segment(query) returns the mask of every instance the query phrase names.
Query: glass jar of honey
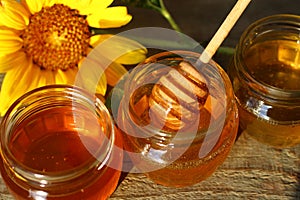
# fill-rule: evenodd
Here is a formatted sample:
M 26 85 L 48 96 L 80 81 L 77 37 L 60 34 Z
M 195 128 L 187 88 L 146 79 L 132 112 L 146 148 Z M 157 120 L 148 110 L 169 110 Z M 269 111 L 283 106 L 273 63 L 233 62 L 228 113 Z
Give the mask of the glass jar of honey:
M 122 142 L 115 131 L 109 112 L 100 100 L 84 90 L 74 87 L 63 85 L 52 85 L 35 89 L 19 98 L 9 109 L 2 120 L 1 129 L 1 161 L 0 168 L 3 179 L 12 195 L 17 199 L 59 199 L 64 200 L 105 199 L 112 194 L 118 183 L 121 171 L 123 153 L 113 146 L 120 147 Z
M 289 147 L 300 143 L 300 16 L 281 14 L 267 17 L 259 20 L 250 25 L 243 33 L 237 46 L 232 65 L 228 68 L 228 73 L 233 83 L 234 90 L 238 104 L 240 116 L 240 124 L 241 130 L 245 132 L 260 142 L 279 148 Z
M 124 81 L 124 95 L 121 101 L 117 118 L 117 124 L 122 133 L 124 147 L 134 166 L 134 172 L 145 174 L 156 183 L 172 187 L 183 187 L 195 184 L 207 178 L 221 165 L 228 155 L 236 137 L 238 125 L 238 113 L 233 94 L 232 85 L 227 75 L 219 65 L 212 61 L 206 64 L 196 65 L 200 54 L 188 51 L 174 51 L 172 52 L 164 52 L 151 56 L 132 70 Z

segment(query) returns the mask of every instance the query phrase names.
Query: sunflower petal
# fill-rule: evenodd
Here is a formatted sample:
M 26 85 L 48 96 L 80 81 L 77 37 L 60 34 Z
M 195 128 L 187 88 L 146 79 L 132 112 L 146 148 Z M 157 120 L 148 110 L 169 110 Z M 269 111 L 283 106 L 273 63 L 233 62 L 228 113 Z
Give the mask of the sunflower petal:
M 25 8 L 23 5 L 16 1 L 12 0 L 1 0 L 0 11 L 0 25 L 16 29 L 17 30 L 21 30 L 25 29 L 29 22 L 29 18 L 30 14 Z
M 71 8 L 71 9 L 75 9 L 79 11 L 80 13 L 81 14 L 82 14 L 81 11 L 82 10 L 89 6 L 90 4 L 90 0 L 60 0 L 60 4 L 61 3 Z
M 7 73 L 3 81 L 1 90 L 0 95 L 0 116 L 3 116 L 11 104 L 24 93 L 26 92 L 26 89 L 24 88 L 13 88 L 10 81 L 12 81 L 16 82 L 19 77 L 14 75 L 13 76 L 13 71 L 11 71 Z M 15 93 L 11 92 L 15 90 Z M 13 80 L 11 79 L 14 78 Z
M 55 83 L 58 84 L 66 84 L 73 85 L 75 80 L 76 75 L 78 71 L 78 68 L 73 68 L 69 69 L 65 71 L 58 69 L 60 70 L 57 70 L 54 76 L 55 76 Z
M 101 94 L 99 95 L 105 96 L 105 95 L 107 88 L 107 82 L 105 74 L 103 74 L 97 84 L 96 89 L 96 94 Z
M 130 22 L 132 18 L 132 16 L 127 13 L 127 8 L 123 6 L 113 6 L 115 7 L 110 7 L 106 9 L 105 9 L 101 12 L 95 12 L 88 16 L 87 19 L 88 22 L 91 27 L 102 28 L 114 28 L 123 26 Z
M 31 14 L 37 13 L 37 12 L 41 11 L 41 9 L 45 6 L 51 6 L 55 3 L 53 1 L 51 4 L 51 0 L 23 0 L 22 3 L 26 4 Z
M 146 55 L 145 55 L 144 51 L 140 50 L 137 50 L 129 52 L 122 56 L 118 58 L 115 62 L 116 62 L 127 65 L 131 65 L 139 63 L 145 60 L 146 59 Z
M 0 73 L 6 72 L 14 68 L 18 68 L 18 67 L 22 66 L 22 62 L 23 64 L 25 60 L 26 62 L 26 54 L 22 51 L 18 51 L 16 52 L 11 54 L 3 55 L 5 56 L 0 56 Z
M 1 26 L 3 27 L 0 27 L 0 44 L 1 42 L 0 51 L 0 56 L 13 53 L 21 49 L 23 44 L 23 40 L 15 33 L 17 32 L 9 28 L 5 27 Z
M 104 41 L 108 39 L 114 35 L 107 35 L 109 34 L 105 35 L 101 35 L 101 34 L 99 35 L 95 35 L 90 38 L 90 45 L 93 47 L 95 47 Z
M 3 81 L 1 90 L 0 95 L 0 115 L 4 115 L 9 106 L 18 98 L 25 93 L 33 89 L 47 85 L 54 84 L 74 84 L 74 80 L 76 76 L 77 72 L 77 68 L 70 69 L 66 71 L 57 70 L 59 71 L 41 70 L 39 67 L 32 63 L 32 60 L 28 58 L 23 61 L 18 68 L 13 68 L 7 72 Z
M 19 38 L 20 32 L 20 31 L 15 30 L 11 28 L 4 26 L 0 26 L 0 39 L 15 38 L 17 38 L 21 40 L 20 36 Z
M 80 14 L 85 15 L 90 15 L 94 13 L 101 12 L 102 12 L 102 10 L 107 8 L 108 6 L 112 4 L 113 0 L 91 0 L 89 5 L 84 8 L 83 7 L 80 11 Z
M 35 80 L 36 82 L 32 84 L 36 87 L 40 87 L 45 85 L 58 84 L 73 84 L 77 72 L 77 68 L 71 69 L 69 69 L 65 71 L 59 70 L 55 71 L 45 70 L 40 70 L 39 67 L 35 66 L 35 76 L 37 76 L 37 78 Z
M 99 35 L 91 37 L 91 39 L 90 44 L 94 47 L 94 51 L 96 51 L 100 56 L 100 54 L 113 61 L 121 63 L 130 65 L 132 64 L 136 64 L 142 61 L 146 58 L 147 50 L 146 48 L 137 42 L 133 40 L 123 37 L 115 35 L 114 36 L 110 35 L 105 35 L 97 36 Z M 93 56 L 96 57 L 93 59 L 97 59 L 97 56 Z
M 113 62 L 105 69 L 106 80 L 107 78 L 107 83 L 111 86 L 115 86 L 120 79 L 127 73 L 128 73 L 125 67 L 119 63 Z
M 14 68 L 6 73 L 2 84 L 0 96 L 0 115 L 3 115 L 12 103 L 18 98 L 25 93 L 30 90 L 30 87 L 34 78 L 36 77 L 34 73 L 31 69 L 30 71 L 32 65 L 30 65 L 28 58 L 26 61 L 21 64 L 23 65 L 17 68 Z
M 5 54 L 10 54 L 16 52 L 21 49 L 23 44 L 22 41 L 13 39 L 9 39 L 3 40 L 0 39 L 0 44 L 1 42 L 0 49 L 0 56 L 7 55 Z
M 26 8 L 28 9 L 31 14 L 33 14 L 40 11 L 42 8 L 47 6 L 50 7 L 57 3 L 59 3 L 62 1 L 60 0 L 41 0 L 38 2 L 30 2 L 30 0 L 20 0 L 21 4 Z M 34 0 L 36 1 L 38 0 Z
M 99 63 L 97 63 L 91 59 L 87 58 L 85 58 L 81 64 L 79 66 L 79 70 L 76 77 L 75 84 L 76 85 L 86 89 L 88 91 L 100 94 L 104 96 L 106 92 L 107 88 L 107 83 L 105 74 L 102 67 Z

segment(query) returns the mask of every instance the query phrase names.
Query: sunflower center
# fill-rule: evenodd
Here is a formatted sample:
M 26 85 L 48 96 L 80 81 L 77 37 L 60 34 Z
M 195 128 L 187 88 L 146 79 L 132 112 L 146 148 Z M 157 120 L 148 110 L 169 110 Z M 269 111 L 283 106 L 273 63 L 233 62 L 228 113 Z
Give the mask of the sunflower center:
M 90 33 L 88 23 L 85 16 L 79 14 L 79 10 L 74 10 L 62 4 L 55 4 L 50 7 L 45 7 L 40 11 L 31 16 L 29 24 L 21 36 L 24 42 L 23 47 L 26 54 L 32 57 L 34 63 L 44 69 L 48 69 L 55 70 L 60 69 L 65 70 L 69 68 L 77 67 L 79 61 L 87 55 L 90 38 Z

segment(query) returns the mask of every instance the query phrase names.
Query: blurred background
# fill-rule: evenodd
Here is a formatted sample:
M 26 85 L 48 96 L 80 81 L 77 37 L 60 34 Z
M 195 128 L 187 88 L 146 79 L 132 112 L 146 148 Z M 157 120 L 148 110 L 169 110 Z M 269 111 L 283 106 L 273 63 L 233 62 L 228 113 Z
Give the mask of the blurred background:
M 236 2 L 236 0 L 164 0 L 165 5 L 182 30 L 182 32 L 199 42 L 209 41 L 232 8 Z M 300 7 L 299 0 L 252 0 L 222 45 L 233 47 L 235 46 L 245 28 L 258 19 L 271 15 L 278 14 L 293 14 L 300 15 Z M 129 13 L 133 15 L 133 19 L 124 29 L 130 29 L 138 27 L 158 27 L 171 28 L 165 19 L 158 13 L 152 10 L 132 7 L 128 6 Z M 122 0 L 116 0 L 114 4 L 122 4 Z

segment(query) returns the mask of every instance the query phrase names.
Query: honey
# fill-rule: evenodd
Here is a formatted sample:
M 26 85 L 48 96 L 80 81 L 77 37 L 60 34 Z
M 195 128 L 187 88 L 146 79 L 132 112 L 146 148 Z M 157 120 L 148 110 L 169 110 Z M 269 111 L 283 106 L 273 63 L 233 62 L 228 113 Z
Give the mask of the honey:
M 2 156 L 0 168 L 2 176 L 10 191 L 16 199 L 59 199 L 63 200 L 68 199 L 105 199 L 112 194 L 118 183 L 121 172 L 122 162 L 122 152 L 114 150 L 111 146 L 112 144 L 122 146 L 120 138 L 104 117 L 108 117 L 108 115 L 99 111 L 98 115 L 91 108 L 84 98 L 76 101 L 76 92 L 82 92 L 82 96 L 85 95 L 83 91 L 70 88 L 59 87 L 57 88 L 47 88 L 45 93 L 50 97 L 34 96 L 39 100 L 34 103 L 34 99 L 28 100 L 30 97 L 25 97 L 22 103 L 23 107 L 19 105 L 18 110 L 18 114 L 10 117 L 14 122 L 8 120 L 8 115 L 4 118 L 1 131 L 2 143 L 6 148 L 2 148 Z M 75 92 L 72 97 L 69 93 Z M 59 96 L 63 94 L 67 96 Z M 7 127 L 11 127 L 8 131 Z
M 231 85 L 227 76 L 220 67 L 214 67 L 215 63 L 207 66 L 201 74 L 194 66 L 199 56 L 196 52 L 165 52 L 151 57 L 132 71 L 125 83 L 125 94 L 120 106 L 117 123 L 122 132 L 124 147 L 136 168 L 147 175 L 153 182 L 172 187 L 183 187 L 195 184 L 209 177 L 226 158 L 235 140 L 238 126 L 237 108 L 234 102 Z
M 252 77 L 257 81 L 263 84 L 283 90 L 300 90 L 300 44 L 292 41 L 286 40 L 273 40 L 269 41 L 260 42 L 250 47 L 245 53 L 244 58 L 244 62 Z
M 229 75 L 232 81 L 239 107 L 240 117 L 240 124 L 241 130 L 263 143 L 279 148 L 284 148 L 294 146 L 300 143 L 300 64 L 300 39 L 299 35 L 300 17 L 292 15 L 275 15 L 260 20 L 252 24 L 244 33 L 237 48 L 233 64 L 229 69 Z

